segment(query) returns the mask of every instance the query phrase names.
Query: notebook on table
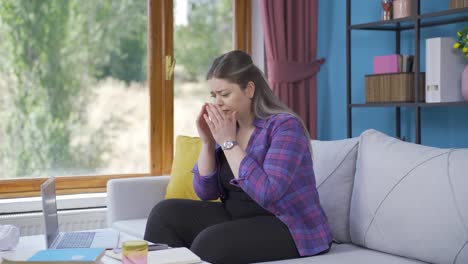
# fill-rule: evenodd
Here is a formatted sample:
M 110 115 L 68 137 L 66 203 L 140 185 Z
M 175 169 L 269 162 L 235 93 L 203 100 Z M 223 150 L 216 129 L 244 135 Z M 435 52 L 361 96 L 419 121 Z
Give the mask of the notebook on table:
M 147 263 L 158 264 L 187 264 L 202 263 L 202 261 L 199 256 L 198 256 L 187 248 L 183 247 L 173 248 L 153 251 L 149 251 L 147 258 Z M 113 251 L 109 250 L 106 252 L 106 256 L 116 259 L 120 261 L 122 260 L 122 252 L 117 253 Z
M 105 249 L 101 248 L 75 248 L 71 249 L 49 249 L 41 250 L 37 252 L 31 257 L 25 260 L 24 258 L 2 258 L 1 263 L 4 264 L 98 264 L 105 253 Z
M 111 229 L 93 232 L 60 232 L 59 229 L 56 200 L 55 177 L 51 177 L 41 185 L 41 191 L 43 212 L 45 232 L 46 244 L 47 248 L 55 249 L 66 248 L 102 248 L 111 249 L 117 247 L 119 240 L 119 232 Z

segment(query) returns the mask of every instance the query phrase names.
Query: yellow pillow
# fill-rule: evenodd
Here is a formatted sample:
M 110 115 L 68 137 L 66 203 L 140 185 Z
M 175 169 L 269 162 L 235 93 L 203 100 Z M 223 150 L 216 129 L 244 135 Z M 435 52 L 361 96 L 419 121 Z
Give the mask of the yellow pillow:
M 171 171 L 171 177 L 167 189 L 165 199 L 175 198 L 179 198 L 196 200 L 200 200 L 195 193 L 192 182 L 193 178 L 193 174 L 191 171 L 198 158 L 202 144 L 200 137 L 177 136 L 176 140 L 175 153 Z

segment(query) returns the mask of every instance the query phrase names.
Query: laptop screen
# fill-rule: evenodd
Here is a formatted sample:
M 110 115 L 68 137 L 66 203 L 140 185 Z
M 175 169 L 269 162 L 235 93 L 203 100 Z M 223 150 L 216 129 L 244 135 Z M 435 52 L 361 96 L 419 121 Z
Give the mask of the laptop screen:
M 59 230 L 57 210 L 56 202 L 55 181 L 54 177 L 51 177 L 41 185 L 41 191 L 43 211 L 44 220 L 44 224 L 46 239 L 47 248 L 51 248 L 50 247 L 59 234 Z

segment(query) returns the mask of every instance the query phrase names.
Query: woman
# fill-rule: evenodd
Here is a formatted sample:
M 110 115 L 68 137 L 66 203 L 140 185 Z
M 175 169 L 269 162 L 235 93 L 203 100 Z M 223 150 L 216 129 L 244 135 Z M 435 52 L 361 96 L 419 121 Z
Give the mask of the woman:
M 196 121 L 198 132 L 203 143 L 198 161 L 193 170 L 194 175 L 193 182 L 196 193 L 204 201 L 196 201 L 176 199 L 161 201 L 150 213 L 144 239 L 155 242 L 168 244 L 173 247 L 187 246 L 204 260 L 213 263 L 247 263 L 294 258 L 314 255 L 328 251 L 332 240 L 331 232 L 325 214 L 320 205 L 314 177 L 308 133 L 300 119 L 274 96 L 262 72 L 254 65 L 250 56 L 242 51 L 231 51 L 215 59 L 207 75 L 208 82 L 214 102 L 203 106 Z M 221 198 L 221 203 L 206 201 Z

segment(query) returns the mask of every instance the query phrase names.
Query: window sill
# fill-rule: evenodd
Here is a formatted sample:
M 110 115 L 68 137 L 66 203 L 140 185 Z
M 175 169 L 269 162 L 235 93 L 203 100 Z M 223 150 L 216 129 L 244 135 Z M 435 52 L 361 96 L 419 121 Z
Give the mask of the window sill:
M 86 193 L 84 194 L 62 195 L 57 195 L 57 204 L 58 210 L 62 210 L 106 207 L 106 193 Z M 21 213 L 30 212 L 42 212 L 42 204 L 41 197 L 31 197 L 27 198 L 0 199 L 0 215 L 3 214 Z

